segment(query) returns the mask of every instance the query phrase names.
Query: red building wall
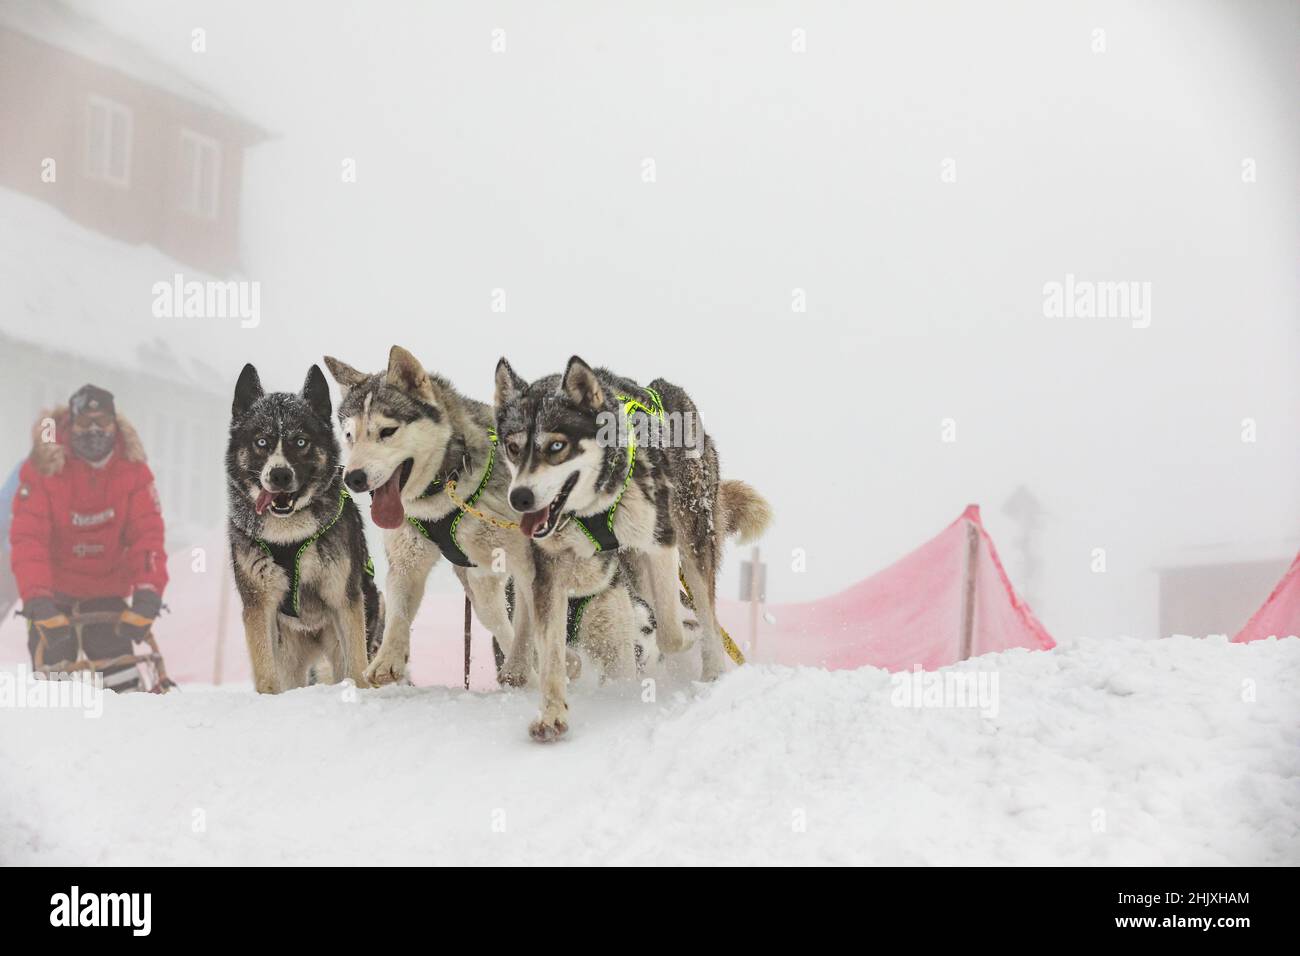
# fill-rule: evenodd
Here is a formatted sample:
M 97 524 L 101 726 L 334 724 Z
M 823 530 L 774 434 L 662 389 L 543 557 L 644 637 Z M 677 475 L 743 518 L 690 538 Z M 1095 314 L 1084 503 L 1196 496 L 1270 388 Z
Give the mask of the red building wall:
M 0 27 L 0 187 L 14 189 L 50 203 L 78 222 L 126 242 L 151 244 L 183 263 L 221 277 L 239 268 L 239 214 L 244 148 L 258 138 L 255 130 L 244 122 L 18 32 Z M 98 95 L 128 107 L 133 115 L 129 184 L 124 188 L 86 176 L 85 163 L 90 97 Z M 189 129 L 221 143 L 219 207 L 215 220 L 197 216 L 182 208 L 181 130 Z M 47 157 L 57 161 L 55 183 L 42 180 L 42 163 Z

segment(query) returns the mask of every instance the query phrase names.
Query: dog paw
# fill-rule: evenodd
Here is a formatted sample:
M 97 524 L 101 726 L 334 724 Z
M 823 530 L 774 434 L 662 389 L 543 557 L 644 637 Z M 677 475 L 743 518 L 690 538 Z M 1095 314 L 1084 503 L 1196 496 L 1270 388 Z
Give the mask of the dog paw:
M 562 706 L 555 708 L 545 708 L 539 718 L 530 724 L 529 732 L 533 739 L 540 742 L 550 742 L 558 739 L 568 731 L 567 716 L 567 707 Z
M 667 627 L 661 627 L 654 633 L 658 648 L 664 653 L 671 654 L 681 653 L 694 645 L 694 636 L 686 632 L 685 628 L 679 627 L 675 629 Z
M 703 682 L 712 682 L 720 678 L 725 671 L 725 666 L 720 664 L 712 666 L 706 663 L 703 667 L 700 680 Z
M 406 665 L 406 655 L 386 654 L 382 648 L 380 652 L 367 668 L 362 678 L 368 686 L 378 687 L 386 684 L 400 682 L 405 675 Z
M 516 688 L 520 688 L 527 685 L 527 673 L 524 671 L 509 671 L 503 669 L 498 676 L 498 683 Z

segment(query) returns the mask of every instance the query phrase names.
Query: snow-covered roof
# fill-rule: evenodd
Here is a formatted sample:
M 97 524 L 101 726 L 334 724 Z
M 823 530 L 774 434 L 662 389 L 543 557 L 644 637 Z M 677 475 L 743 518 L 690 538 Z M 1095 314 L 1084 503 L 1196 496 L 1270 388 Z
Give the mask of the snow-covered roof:
M 116 33 L 73 9 L 62 0 L 0 0 L 0 25 L 124 74 L 156 88 L 248 123 L 225 101 L 211 90 L 200 85 L 141 45 Z
M 154 283 L 169 282 L 178 272 L 188 280 L 207 281 L 211 278 L 146 245 L 135 245 L 108 237 L 71 220 L 60 211 L 32 197 L 0 188 L 0 293 L 0 335 L 41 346 L 46 351 L 71 355 L 224 394 L 228 384 L 217 370 L 224 364 L 239 364 L 249 344 L 236 319 L 157 318 L 153 315 Z

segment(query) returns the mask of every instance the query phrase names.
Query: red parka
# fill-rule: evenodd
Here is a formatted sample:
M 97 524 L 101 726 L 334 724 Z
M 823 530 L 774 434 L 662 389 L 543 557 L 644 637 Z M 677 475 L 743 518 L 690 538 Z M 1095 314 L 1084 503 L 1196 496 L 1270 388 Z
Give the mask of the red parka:
M 61 594 L 79 598 L 114 596 L 129 597 L 136 588 L 153 589 L 161 596 L 168 579 L 164 546 L 164 525 L 153 477 L 136 431 L 119 414 L 116 446 L 108 461 L 97 467 L 75 456 L 65 443 L 69 430 L 65 408 L 50 413 L 37 423 L 32 454 L 21 468 L 10 530 L 12 568 L 22 601 Z M 42 424 L 53 420 L 55 441 L 49 441 Z

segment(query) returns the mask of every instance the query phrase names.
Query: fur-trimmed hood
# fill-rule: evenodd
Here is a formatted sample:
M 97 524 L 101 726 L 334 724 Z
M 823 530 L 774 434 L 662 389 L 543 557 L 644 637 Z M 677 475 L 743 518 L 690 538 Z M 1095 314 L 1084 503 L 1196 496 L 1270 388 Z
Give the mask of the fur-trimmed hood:
M 62 471 L 69 453 L 66 441 L 68 430 L 68 406 L 62 405 L 42 412 L 34 424 L 32 434 L 33 446 L 30 459 L 39 473 L 45 476 L 57 474 Z M 127 419 L 119 413 L 116 417 L 117 435 L 114 452 L 128 462 L 146 462 L 147 458 L 138 433 Z M 54 440 L 49 440 L 49 424 L 52 420 Z

